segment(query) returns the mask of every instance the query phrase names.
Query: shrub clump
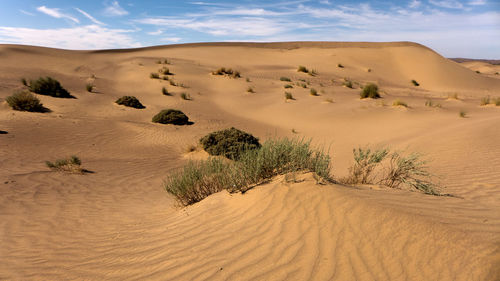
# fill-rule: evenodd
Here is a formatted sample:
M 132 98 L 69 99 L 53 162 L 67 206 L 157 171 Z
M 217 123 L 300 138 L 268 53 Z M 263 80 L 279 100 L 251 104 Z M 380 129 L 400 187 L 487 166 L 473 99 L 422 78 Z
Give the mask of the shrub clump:
M 304 66 L 299 66 L 297 70 L 298 72 L 302 72 L 307 73 L 310 71 Z
M 314 172 L 323 179 L 330 180 L 330 156 L 322 150 L 312 148 L 309 141 L 285 139 L 269 140 L 264 143 L 261 148 L 249 150 L 242 154 L 239 160 L 229 162 L 219 158 L 212 157 L 207 160 L 198 162 L 190 162 L 181 170 L 168 176 L 164 185 L 166 191 L 175 196 L 181 204 L 188 205 L 198 202 L 210 195 L 225 189 L 231 192 L 243 192 L 249 189 L 254 185 L 264 182 L 275 176 L 300 171 Z
M 6 102 L 15 110 L 21 111 L 36 112 L 48 112 L 49 110 L 43 106 L 43 105 L 40 101 L 36 96 L 29 92 L 23 91 L 19 91 L 6 98 Z
M 402 106 L 407 108 L 408 106 L 409 105 L 405 102 L 401 100 L 397 99 L 393 102 L 393 106 Z
M 313 88 L 311 88 L 310 91 L 310 95 L 313 96 L 318 96 L 317 90 Z
M 250 134 L 240 130 L 233 127 L 232 128 L 219 131 L 213 132 L 207 135 L 200 139 L 200 143 L 207 152 L 211 155 L 221 155 L 233 160 L 237 160 L 244 151 L 249 150 L 256 149 L 262 147 L 257 138 Z
M 137 109 L 141 109 L 145 108 L 142 104 L 136 97 L 132 96 L 124 96 L 117 99 L 115 103 L 129 107 L 132 107 Z
M 348 87 L 346 88 L 351 88 L 351 89 L 353 88 L 353 84 L 351 80 L 347 79 L 344 79 L 343 86 Z
M 420 84 L 415 80 L 411 80 L 412 84 L 415 86 L 419 86 Z
M 294 98 L 292 94 L 293 93 L 287 92 L 285 92 L 285 99 L 288 100 L 294 100 Z
M 182 111 L 173 109 L 166 109 L 161 111 L 152 118 L 152 122 L 157 123 L 165 124 L 182 125 L 186 125 L 190 124 L 189 119 Z
M 360 94 L 361 99 L 368 98 L 377 99 L 375 98 L 380 98 L 380 94 L 378 92 L 378 87 L 376 84 L 370 83 L 366 85 L 365 85 L 361 93 Z
M 212 75 L 226 75 L 233 78 L 240 78 L 241 76 L 240 72 L 239 71 L 235 71 L 230 68 L 226 69 L 225 67 L 222 67 L 214 71 L 212 71 Z
M 77 173 L 81 174 L 81 173 L 85 172 L 85 170 L 81 168 L 81 160 L 76 156 L 70 156 L 69 158 L 63 159 L 59 159 L 54 162 L 46 161 L 46 166 L 53 170 L 73 173 Z
M 284 87 L 285 89 L 292 88 L 294 87 L 290 84 L 285 84 Z
M 280 77 L 280 81 L 291 82 L 291 79 L 287 77 Z
M 28 86 L 30 91 L 41 95 L 45 95 L 60 98 L 74 98 L 68 91 L 61 86 L 60 82 L 50 77 L 41 77 L 36 80 L 31 80 Z

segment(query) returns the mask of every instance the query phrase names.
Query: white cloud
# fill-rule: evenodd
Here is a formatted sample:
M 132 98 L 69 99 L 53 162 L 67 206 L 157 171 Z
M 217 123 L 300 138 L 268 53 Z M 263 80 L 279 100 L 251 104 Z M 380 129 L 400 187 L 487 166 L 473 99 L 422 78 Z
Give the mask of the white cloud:
M 421 1 L 416 0 L 412 0 L 409 4 L 408 6 L 411 8 L 416 8 L 420 6 L 421 5 Z
M 19 12 L 23 13 L 23 14 L 31 16 L 36 16 L 34 14 L 21 9 L 20 8 Z
M 129 14 L 129 12 L 124 9 L 120 6 L 118 1 L 112 1 L 109 5 L 108 4 L 104 10 L 104 14 L 108 16 L 123 16 Z
M 175 37 L 165 37 L 167 38 L 163 38 L 160 40 L 167 42 L 172 42 L 176 43 L 180 41 L 183 38 Z
M 86 12 L 78 8 L 75 8 L 76 10 L 89 19 L 94 23 L 99 25 L 103 25 L 105 24 L 101 22 L 96 19 L 92 16 Z
M 440 1 L 434 0 L 429 0 L 429 3 L 442 8 L 455 9 L 463 9 L 463 4 L 455 0 L 444 0 Z
M 159 29 L 160 30 L 149 32 L 146 33 L 149 35 L 161 35 L 163 32 L 163 30 Z
M 329 0 L 324 0 L 320 1 L 320 3 L 326 5 L 330 5 L 331 3 L 330 4 Z
M 11 44 L 20 44 L 42 46 L 67 49 L 99 49 L 124 48 L 141 47 L 141 45 L 127 34 L 134 30 L 109 29 L 96 25 L 88 25 L 70 28 L 48 29 L 18 28 L 20 27 L 0 27 L 0 43 Z
M 475 6 L 485 5 L 486 4 L 486 0 L 473 0 L 467 3 L 470 5 Z
M 48 8 L 44 6 L 41 6 L 37 8 L 38 11 L 55 18 L 65 18 L 70 20 L 76 23 L 79 23 L 79 20 L 76 18 L 70 15 L 60 12 L 60 9 L 54 8 Z

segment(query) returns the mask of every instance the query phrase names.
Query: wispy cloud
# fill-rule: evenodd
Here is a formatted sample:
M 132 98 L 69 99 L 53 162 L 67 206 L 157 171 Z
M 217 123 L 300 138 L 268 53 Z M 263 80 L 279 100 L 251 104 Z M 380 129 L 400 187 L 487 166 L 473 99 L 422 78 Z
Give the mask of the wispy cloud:
M 417 0 L 412 0 L 409 4 L 408 6 L 411 8 L 416 8 L 420 6 L 421 5 L 421 1 Z
M 142 45 L 127 35 L 134 30 L 111 29 L 105 28 L 98 25 L 89 25 L 70 28 L 46 29 L 23 28 L 15 27 L 0 27 L 0 43 L 15 44 L 22 44 L 42 46 L 69 49 L 98 49 L 121 48 L 141 47 Z
M 469 2 L 468 3 L 468 4 L 474 6 L 478 6 L 485 5 L 487 3 L 486 0 L 473 0 Z
M 24 10 L 20 9 L 19 12 L 23 13 L 23 14 L 31 16 L 35 16 L 36 15 L 30 12 L 28 12 Z
M 78 8 L 75 8 L 75 10 L 76 10 L 86 17 L 94 23 L 99 25 L 103 25 L 105 24 L 101 22 L 96 19 L 92 16 L 86 12 Z
M 55 18 L 63 18 L 68 19 L 76 23 L 79 23 L 79 20 L 76 18 L 70 15 L 60 12 L 60 9 L 56 8 L 48 8 L 44 6 L 41 6 L 37 8 L 37 12 L 38 11 L 45 14 Z
M 182 38 L 176 37 L 167 37 L 160 39 L 165 42 L 171 42 L 176 43 L 182 40 Z
M 106 6 L 104 10 L 104 14 L 108 16 L 122 16 L 127 15 L 130 13 L 128 11 L 121 7 L 118 1 L 113 1 L 111 2 L 106 4 Z
M 429 0 L 429 3 L 442 8 L 455 9 L 462 9 L 464 8 L 463 4 L 457 1 L 453 0 L 444 0 L 440 1 L 434 0 Z

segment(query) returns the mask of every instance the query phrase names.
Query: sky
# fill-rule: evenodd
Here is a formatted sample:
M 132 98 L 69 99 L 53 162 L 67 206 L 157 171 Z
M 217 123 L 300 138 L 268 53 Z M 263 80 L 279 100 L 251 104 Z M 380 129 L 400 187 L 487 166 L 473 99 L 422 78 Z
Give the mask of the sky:
M 127 48 L 180 43 L 241 41 L 264 42 L 291 41 L 368 41 L 375 42 L 398 41 L 412 41 L 428 46 L 446 57 L 456 57 L 500 59 L 500 0 L 410 0 L 390 1 L 386 0 L 342 1 L 331 0 L 249 1 L 204 0 L 180 1 L 145 0 L 141 1 L 123 0 L 92 0 L 80 1 L 58 0 L 0 0 L 0 43 L 35 45 L 67 49 L 104 49 Z

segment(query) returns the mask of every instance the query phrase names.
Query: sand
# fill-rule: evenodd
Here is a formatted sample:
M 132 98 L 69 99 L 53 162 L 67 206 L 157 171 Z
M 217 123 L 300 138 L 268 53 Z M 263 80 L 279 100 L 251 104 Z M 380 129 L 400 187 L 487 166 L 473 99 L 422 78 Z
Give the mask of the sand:
M 126 50 L 74 51 L 15 45 L 0 45 L 0 129 L 9 133 L 0 135 L 0 280 L 500 280 L 500 114 L 500 106 L 479 106 L 482 97 L 500 98 L 500 81 L 494 73 L 495 65 L 473 62 L 456 63 L 421 45 L 406 42 L 388 43 L 357 43 L 293 42 L 264 44 L 242 43 L 189 44 Z M 293 183 L 279 177 L 244 194 L 217 193 L 190 207 L 182 208 L 163 190 L 162 183 L 168 173 L 182 166 L 189 159 L 207 158 L 202 150 L 188 153 L 186 149 L 207 133 L 232 126 L 250 132 L 262 140 L 275 137 L 311 138 L 314 144 L 330 147 L 335 178 L 345 176 L 352 161 L 352 149 L 361 145 L 384 146 L 424 154 L 443 191 L 456 197 L 437 196 L 373 186 L 350 187 L 334 184 L 317 184 L 311 174 L 299 174 Z M 20 78 L 32 79 L 48 75 L 57 79 L 78 99 L 60 99 L 38 96 L 51 113 L 14 112 L 4 101 L 15 89 L 22 89 Z M 50 171 L 43 162 L 77 154 L 91 174 L 79 175 Z M 182 109 L 194 123 L 190 126 L 151 124 L 151 117 L 164 108 Z M 158 59 L 169 59 L 173 79 L 189 88 L 171 86 L 168 82 L 149 78 L 149 73 L 159 70 Z M 378 83 L 384 98 L 377 100 L 359 100 L 359 84 Z M 309 87 L 288 89 L 296 100 L 285 101 L 282 76 L 310 81 Z M 113 101 L 124 95 L 135 95 L 147 108 L 139 110 L 116 105 Z M 239 70 L 244 78 L 238 79 L 210 75 L 211 71 L 223 66 Z M 315 77 L 295 71 L 300 64 L 319 72 Z M 392 102 L 397 99 L 405 101 L 410 107 L 393 107 Z M 354 89 L 343 87 L 344 77 L 354 81 Z M 87 82 L 96 85 L 93 94 L 84 90 Z M 167 87 L 173 96 L 162 96 L 161 87 Z M 180 99 L 182 91 L 193 98 L 189 101 Z M 429 99 L 442 107 L 424 106 Z M 319 96 L 308 95 L 311 87 L 318 91 Z M 467 112 L 467 118 L 458 117 L 461 110 Z M 421 86 L 415 87 L 410 80 L 416 80 Z M 250 85 L 256 93 L 246 92 Z

